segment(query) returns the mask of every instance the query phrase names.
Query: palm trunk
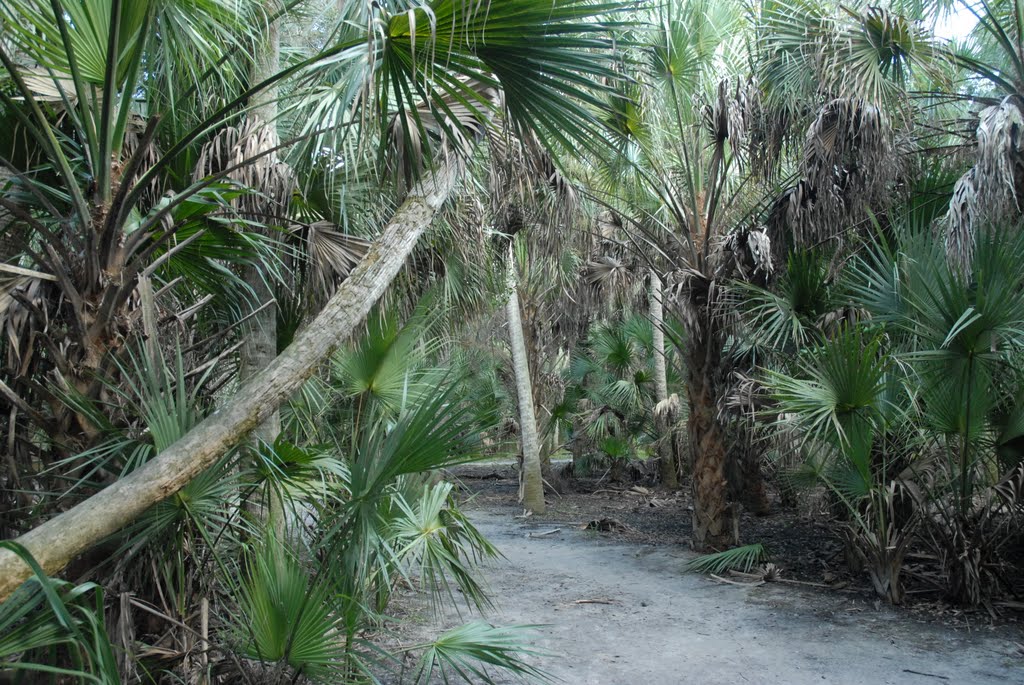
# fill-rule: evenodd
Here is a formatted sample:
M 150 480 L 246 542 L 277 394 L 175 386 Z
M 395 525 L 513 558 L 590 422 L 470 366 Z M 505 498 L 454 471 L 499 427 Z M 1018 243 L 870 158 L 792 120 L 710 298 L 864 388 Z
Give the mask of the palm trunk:
M 538 328 L 535 324 L 539 318 L 538 307 L 528 296 L 525 300 L 518 297 L 519 293 L 517 287 L 517 297 L 519 301 L 524 343 L 526 352 L 526 359 L 533 362 L 530 366 L 530 380 L 535 420 L 538 410 L 544 407 L 543 399 L 545 395 L 544 379 L 541 373 L 542 349 Z M 545 448 L 544 442 L 538 437 L 538 448 L 540 459 L 542 475 L 550 483 L 553 476 L 550 457 L 553 450 Z M 544 433 L 541 429 L 541 424 L 538 424 L 538 436 Z
M 722 429 L 717 418 L 717 400 L 714 377 L 720 354 L 717 337 L 713 331 L 693 331 L 687 342 L 687 392 L 689 407 L 688 429 L 693 461 L 692 486 L 694 503 L 692 543 L 697 551 L 721 550 L 728 545 L 732 538 L 727 499 L 727 486 L 724 470 L 727 453 Z
M 651 286 L 650 313 L 653 332 L 655 398 L 656 406 L 668 401 L 668 393 L 664 335 L 663 290 L 660 277 L 653 268 L 650 272 Z M 659 448 L 659 467 L 661 484 L 673 489 L 678 488 L 677 468 L 671 436 L 673 428 L 666 412 L 660 412 L 655 408 L 655 426 L 658 434 Z
M 276 325 L 277 318 L 275 296 L 262 269 L 257 266 L 246 267 L 244 274 L 246 281 L 253 290 L 254 298 L 260 309 L 250 318 L 240 351 L 239 377 L 243 383 L 264 368 L 277 356 Z M 252 83 L 260 83 L 280 71 L 280 46 L 277 22 L 268 22 L 254 61 L 252 72 Z M 250 116 L 272 130 L 276 132 L 278 110 L 276 101 L 277 88 L 268 88 L 255 97 Z M 280 413 L 276 411 L 254 431 L 254 437 L 273 443 L 280 431 Z M 268 198 L 266 216 L 278 214 L 275 198 Z M 267 0 L 266 13 L 273 12 L 274 0 Z
M 508 297 L 506 305 L 510 346 L 511 347 L 520 418 L 521 449 L 523 454 L 522 474 L 523 480 L 521 499 L 526 509 L 533 513 L 543 513 L 545 508 L 538 433 L 533 401 L 529 364 L 521 319 L 514 259 L 514 254 L 510 245 L 508 257 Z
M 239 352 L 239 380 L 244 383 L 270 364 L 277 355 L 277 311 L 275 294 L 263 269 L 258 266 L 247 266 L 244 272 L 244 279 L 252 289 L 255 302 L 258 308 L 248 322 Z M 278 22 L 268 21 L 262 32 L 261 41 L 254 59 L 251 79 L 252 83 L 260 83 L 280 72 L 280 42 Z M 256 95 L 249 116 L 275 132 L 271 140 L 277 142 L 277 87 L 271 87 Z M 267 501 L 254 503 L 278 536 L 284 533 L 286 517 L 284 503 L 278 494 L 272 493 Z M 281 432 L 280 412 L 275 410 L 252 433 L 252 440 L 273 445 Z M 263 213 L 268 216 L 278 214 L 280 209 L 272 196 L 263 201 L 266 206 Z M 268 17 L 275 11 L 276 0 L 265 0 L 265 12 Z
M 235 397 L 154 459 L 90 498 L 14 540 L 26 548 L 49 575 L 60 571 L 75 557 L 128 524 L 153 505 L 175 493 L 270 417 L 362 322 L 372 306 L 383 295 L 454 186 L 459 175 L 459 163 L 450 160 L 410 192 L 374 245 L 309 326 L 298 333 L 291 345 L 239 389 Z M 14 553 L 0 549 L 0 602 L 31 574 L 29 569 Z

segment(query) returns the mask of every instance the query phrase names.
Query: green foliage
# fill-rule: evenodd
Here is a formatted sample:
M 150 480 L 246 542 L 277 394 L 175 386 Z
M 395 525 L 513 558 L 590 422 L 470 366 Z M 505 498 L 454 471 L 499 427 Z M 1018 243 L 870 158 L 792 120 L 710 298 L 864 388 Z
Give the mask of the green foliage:
M 614 460 L 627 459 L 636 455 L 639 449 L 653 438 L 652 409 L 654 404 L 653 339 L 651 324 L 647 318 L 636 316 L 624 321 L 600 323 L 593 327 L 585 347 L 574 355 L 567 371 L 568 386 L 564 398 L 564 412 L 575 411 L 575 422 L 579 430 L 584 431 L 605 457 Z
M 48 577 L 28 551 L 14 541 L 0 541 L 0 546 L 18 555 L 32 570 L 34 575 L 0 605 L 0 673 L 13 672 L 36 674 L 36 678 L 73 678 L 82 683 L 95 683 L 99 685 L 114 685 L 121 682 L 117 664 L 104 621 L 104 604 L 102 588 L 94 583 L 86 583 L 78 586 Z M 57 654 L 67 657 L 68 666 L 62 666 Z
M 325 577 L 312 577 L 296 552 L 271 534 L 251 548 L 246 557 L 246 570 L 237 594 L 238 610 L 234 623 L 235 639 L 243 645 L 242 652 L 250 658 L 265 662 L 288 665 L 294 672 L 322 682 L 332 676 L 339 676 L 345 649 L 336 632 L 337 619 L 333 614 L 331 588 Z
M 429 684 L 435 676 L 439 676 L 446 685 L 454 680 L 467 683 L 493 685 L 497 682 L 487 670 L 488 665 L 521 677 L 546 682 L 552 681 L 544 672 L 522 660 L 522 656 L 537 656 L 543 653 L 525 647 L 534 626 L 497 627 L 477 621 L 450 630 L 432 642 L 416 646 L 411 649 L 423 652 L 415 670 L 415 683 Z
M 755 565 L 769 560 L 768 552 L 761 543 L 741 546 L 715 553 L 702 555 L 693 559 L 687 563 L 686 570 L 701 573 L 720 574 L 729 570 L 740 570 L 744 572 L 750 572 Z
M 808 439 L 827 444 L 840 451 L 859 472 L 866 475 L 870 467 L 871 448 L 876 431 L 884 429 L 886 410 L 883 397 L 886 373 L 890 365 L 878 338 L 865 338 L 859 330 L 847 328 L 819 348 L 808 353 L 805 361 L 798 362 L 802 377 L 795 377 L 769 370 L 767 380 L 780 411 L 797 416 Z
M 821 342 L 824 335 L 824 318 L 836 309 L 837 301 L 829 273 L 829 261 L 824 253 L 810 250 L 789 253 L 785 271 L 768 289 L 746 281 L 738 281 L 733 286 L 739 299 L 744 323 L 749 329 L 745 337 L 768 349 L 786 353 L 790 353 Z

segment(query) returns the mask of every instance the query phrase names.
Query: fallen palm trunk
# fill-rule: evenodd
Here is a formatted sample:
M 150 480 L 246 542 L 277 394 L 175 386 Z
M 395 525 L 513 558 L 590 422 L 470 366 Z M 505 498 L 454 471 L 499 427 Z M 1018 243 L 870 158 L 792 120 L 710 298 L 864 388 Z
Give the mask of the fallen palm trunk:
M 91 497 L 16 539 L 27 548 L 49 575 L 60 571 L 75 557 L 135 519 L 148 508 L 175 493 L 274 413 L 357 327 L 390 284 L 458 180 L 459 164 L 449 160 L 411 191 L 376 242 L 314 320 L 297 335 L 290 346 L 244 385 L 228 403 L 148 463 Z M 0 549 L 0 600 L 5 600 L 30 574 L 29 568 L 13 553 Z

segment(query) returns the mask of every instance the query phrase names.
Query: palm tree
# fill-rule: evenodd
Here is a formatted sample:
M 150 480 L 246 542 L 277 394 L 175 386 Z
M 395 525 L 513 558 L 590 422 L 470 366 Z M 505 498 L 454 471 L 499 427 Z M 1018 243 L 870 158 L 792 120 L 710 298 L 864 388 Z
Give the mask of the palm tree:
M 353 104 L 363 105 L 368 116 L 313 125 L 303 139 L 322 140 L 325 133 L 365 123 L 384 140 L 396 120 L 412 124 L 396 127 L 406 153 L 438 148 L 441 142 L 469 141 L 484 128 L 494 106 L 487 93 L 501 87 L 505 94 L 505 117 L 535 134 L 543 144 L 566 143 L 595 146 L 596 116 L 578 101 L 614 75 L 607 67 L 608 41 L 597 18 L 620 9 L 615 5 L 594 6 L 577 0 L 521 0 L 471 8 L 453 0 L 437 0 L 429 6 L 391 14 L 381 7 L 385 34 L 350 38 L 343 35 L 321 52 L 287 68 L 212 113 L 154 162 L 146 163 L 150 142 L 161 129 L 159 116 L 146 120 L 135 152 L 124 165 L 95 165 L 96 189 L 84 188 L 75 167 L 81 159 L 70 155 L 54 121 L 47 117 L 25 76 L 25 69 L 1 52 L 8 77 L 24 99 L 24 104 L 3 94 L 4 113 L 22 122 L 71 198 L 41 192 L 13 162 L 21 195 L 5 194 L 0 203 L 52 245 L 55 253 L 34 255 L 58 280 L 69 302 L 84 301 L 73 283 L 64 282 L 66 250 L 53 231 L 91 227 L 84 273 L 107 289 L 101 299 L 102 325 L 79 315 L 86 367 L 99 371 L 106 362 L 106 332 L 135 289 L 136 277 L 158 255 L 181 256 L 188 244 L 167 250 L 165 246 L 189 220 L 226 206 L 230 168 L 192 183 L 150 206 L 142 204 L 153 182 L 181 161 L 180 154 L 233 114 L 247 98 L 295 75 L 311 80 L 324 69 L 346 77 L 345 86 L 319 90 L 322 116 L 350 112 Z M 51 573 L 99 539 L 125 525 L 153 503 L 176 491 L 272 414 L 351 331 L 385 290 L 457 182 L 463 167 L 453 153 L 445 153 L 407 193 L 375 243 L 310 324 L 295 335 L 289 348 L 248 381 L 219 411 L 152 460 L 64 514 L 22 536 L 22 541 Z M 94 47 L 101 60 L 93 84 L 84 79 L 73 49 L 74 27 L 64 12 L 37 11 L 27 1 L 7 5 L 6 19 L 28 20 L 48 37 L 45 51 L 32 32 L 21 32 L 19 49 L 53 66 L 53 45 L 66 68 L 48 78 L 63 94 L 68 81 L 80 97 L 69 109 L 85 114 L 80 135 L 93 146 L 87 159 L 110 160 L 109 151 L 122 148 L 134 99 L 114 96 L 133 93 L 146 49 L 161 33 L 152 30 L 154 17 L 141 2 L 136 12 L 115 3 L 112 9 L 120 40 Z M 4 596 L 24 577 L 25 567 L 11 554 L 0 560 Z M 92 257 L 96 246 L 111 263 L 131 265 L 112 285 L 100 277 Z M 53 222 L 42 221 L 24 208 L 28 200 Z M 273 147 L 260 157 L 242 160 L 241 167 L 273 154 Z M 105 97 L 92 98 L 97 83 Z M 65 12 L 78 12 L 79 5 L 66 5 Z M 302 105 L 315 107 L 307 95 Z M 172 232 L 162 227 L 169 217 Z
M 950 262 L 966 273 L 970 271 L 977 229 L 991 223 L 1006 225 L 1006 216 L 1019 216 L 1021 190 L 1024 178 L 1021 173 L 1024 152 L 1014 133 L 1024 120 L 1024 65 L 1020 58 L 1023 42 L 1018 19 L 1024 11 L 1024 5 L 1018 0 L 1002 2 L 962 2 L 963 9 L 977 17 L 972 43 L 943 45 L 943 54 L 956 66 L 963 76 L 973 78 L 972 91 L 950 92 L 950 97 L 957 99 L 975 99 L 986 106 L 977 115 L 977 123 L 973 127 L 975 164 L 962 175 L 954 186 L 945 222 L 945 244 Z M 968 144 L 966 132 L 951 126 L 952 144 Z
M 574 355 L 567 373 L 570 384 L 565 394 L 576 412 L 577 431 L 610 460 L 609 466 L 614 479 L 619 480 L 627 460 L 647 448 L 651 441 L 653 424 L 650 408 L 654 405 L 655 386 L 654 369 L 657 360 L 652 323 L 642 316 L 595 323 L 583 348 Z
M 534 409 L 534 396 L 531 384 L 530 364 L 527 354 L 520 311 L 514 249 L 510 242 L 508 249 L 508 291 L 506 303 L 508 333 L 513 362 L 520 421 L 520 438 L 523 457 L 522 468 L 522 484 L 520 498 L 527 510 L 533 513 L 543 513 L 545 509 L 543 483 L 541 470 L 540 441 Z
M 658 12 L 648 40 L 648 73 L 661 98 L 624 98 L 635 106 L 618 110 L 610 123 L 619 141 L 619 162 L 605 167 L 606 202 L 616 206 L 639 243 L 674 265 L 667 278 L 668 301 L 684 324 L 688 435 L 693 459 L 694 546 L 699 549 L 721 548 L 732 538 L 725 469 L 729 444 L 720 414 L 729 368 L 723 354 L 734 319 L 728 285 L 734 279 L 766 283 L 789 250 L 818 242 L 841 245 L 846 231 L 868 226 L 866 209 L 883 205 L 895 170 L 891 119 L 882 108 L 899 100 L 909 54 L 905 44 L 917 39 L 906 20 L 882 11 L 834 19 L 831 11 L 809 2 L 792 9 L 768 2 L 759 13 L 744 16 L 737 6 L 695 1 Z M 805 131 L 797 158 L 784 154 L 799 134 Z M 751 62 L 759 78 L 747 74 Z
M 654 409 L 656 426 L 659 437 L 659 468 L 661 484 L 669 488 L 674 489 L 678 488 L 678 467 L 672 438 L 674 419 L 673 403 L 678 404 L 678 398 L 670 400 L 668 388 L 665 353 L 665 338 L 664 334 L 665 322 L 663 306 L 664 291 L 661 278 L 655 269 L 650 269 L 650 315 L 653 333 L 655 400 L 656 404 Z

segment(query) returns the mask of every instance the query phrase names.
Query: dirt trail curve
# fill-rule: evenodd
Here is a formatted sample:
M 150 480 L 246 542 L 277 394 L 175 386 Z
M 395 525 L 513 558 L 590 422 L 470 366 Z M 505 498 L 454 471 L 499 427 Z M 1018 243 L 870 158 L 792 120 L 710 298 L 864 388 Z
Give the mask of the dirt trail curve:
M 1024 684 L 1024 656 L 1018 649 L 1024 637 L 1015 628 L 961 630 L 919 623 L 909 616 L 842 593 L 812 591 L 790 585 L 772 584 L 751 588 L 719 584 L 705 577 L 681 573 L 689 552 L 679 548 L 616 543 L 571 526 L 516 520 L 507 511 L 472 510 L 471 518 L 507 558 L 486 568 L 485 579 L 499 609 L 487 619 L 496 624 L 542 624 L 535 646 L 557 656 L 536 663 L 562 682 L 572 685 L 863 685 L 902 684 L 943 685 Z M 539 537 L 527 536 L 559 527 L 560 533 Z M 599 600 L 603 603 L 582 603 L 578 600 Z M 460 622 L 452 615 L 447 625 Z

